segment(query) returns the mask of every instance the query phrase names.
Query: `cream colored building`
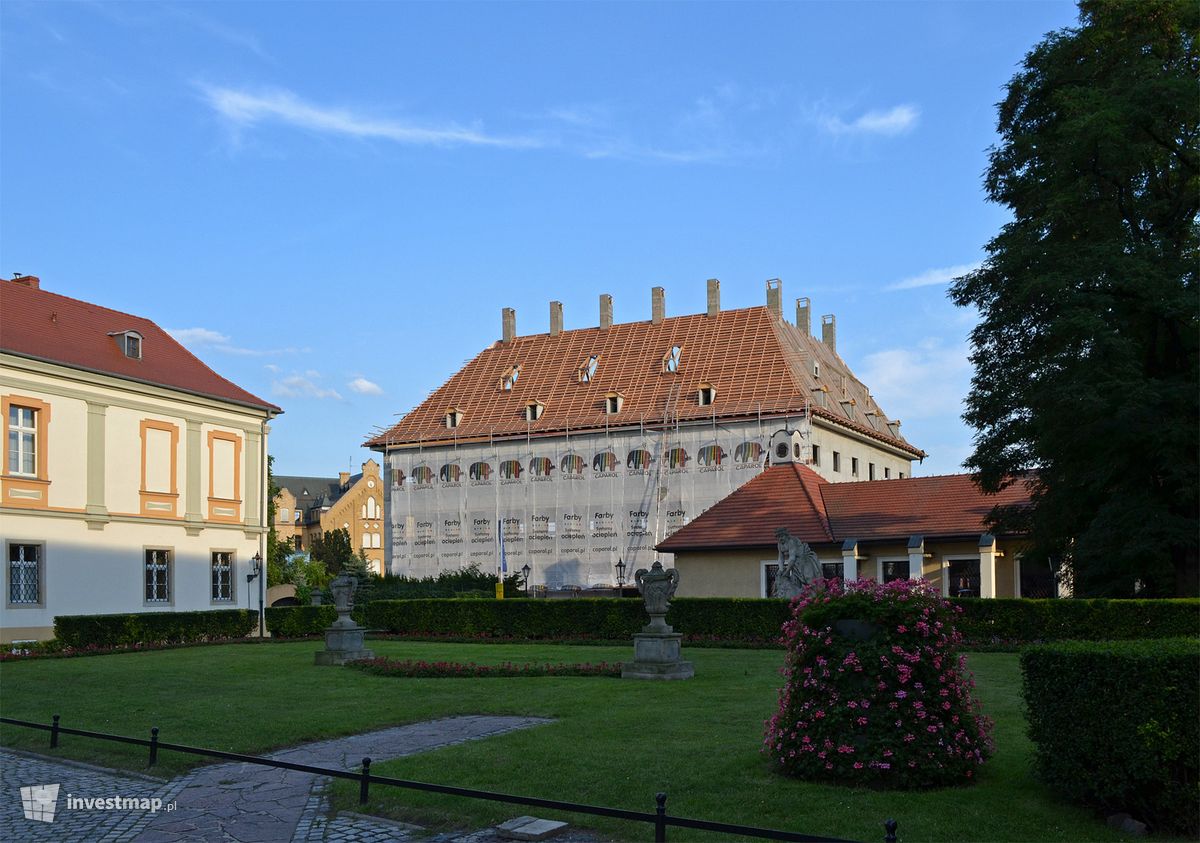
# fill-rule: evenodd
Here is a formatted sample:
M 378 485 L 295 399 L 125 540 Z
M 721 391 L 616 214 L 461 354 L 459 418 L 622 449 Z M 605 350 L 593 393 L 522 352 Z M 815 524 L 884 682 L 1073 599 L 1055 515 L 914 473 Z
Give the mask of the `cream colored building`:
M 660 551 L 674 553 L 674 566 L 680 573 L 679 597 L 768 597 L 780 562 L 776 530 L 782 528 L 808 544 L 818 556 L 825 578 L 890 580 L 922 578 L 936 585 L 944 596 L 1001 597 L 1049 597 L 1058 594 L 1048 563 L 1022 556 L 1029 543 L 1023 535 L 991 535 L 985 521 L 994 506 L 1025 506 L 1030 494 L 1020 481 L 994 496 L 984 495 L 966 474 L 832 484 L 792 455 L 798 436 L 784 429 L 771 438 L 772 466 L 658 545 Z
M 151 321 L 42 290 L 36 277 L 0 282 L 0 389 L 6 440 L 0 508 L 5 559 L 4 601 L 0 618 L 0 641 L 52 638 L 55 615 L 208 610 L 236 607 L 258 609 L 261 577 L 252 577 L 255 556 L 265 552 L 267 422 L 281 410 L 220 377 Z
M 384 493 L 379 463 L 370 459 L 363 463 L 361 473 L 352 476 L 349 472 L 343 472 L 336 478 L 277 475 L 273 478 L 280 490 L 275 499 L 276 511 L 276 531 L 280 541 L 290 541 L 297 550 L 308 550 L 314 540 L 326 532 L 340 528 L 348 530 L 354 550 L 365 554 L 371 571 L 382 575 L 384 568 Z

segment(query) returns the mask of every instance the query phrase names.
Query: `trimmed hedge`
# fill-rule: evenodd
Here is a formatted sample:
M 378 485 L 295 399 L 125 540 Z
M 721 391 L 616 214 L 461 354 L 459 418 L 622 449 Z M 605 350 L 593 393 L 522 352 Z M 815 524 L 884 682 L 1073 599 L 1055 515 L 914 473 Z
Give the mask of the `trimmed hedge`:
M 955 599 L 951 601 L 965 609 L 957 618 L 958 628 L 966 642 L 975 644 L 1006 643 L 1017 644 L 1066 640 L 1116 640 L 1200 636 L 1200 599 L 1122 600 L 1086 599 Z
M 361 621 L 374 631 L 416 635 L 546 639 L 587 637 L 596 639 L 626 638 L 639 630 L 647 621 L 641 600 L 614 598 L 555 600 L 533 599 L 478 600 L 432 599 L 375 601 L 368 605 Z M 1068 639 L 1100 640 L 1200 635 L 1200 600 L 1104 600 L 956 599 L 949 601 L 964 611 L 955 618 L 966 646 L 999 644 L 1012 647 L 1033 642 Z M 778 642 L 783 624 L 790 618 L 786 600 L 729 598 L 674 598 L 666 621 L 691 640 Z
M 54 620 L 55 638 L 65 646 L 77 648 L 96 647 L 113 647 L 143 643 L 181 643 L 242 637 L 248 635 L 257 625 L 257 612 L 244 609 L 182 612 L 151 612 L 120 614 L 56 616 Z
M 1196 840 L 1200 835 L 1200 643 L 1191 638 L 1152 641 L 1066 642 L 1029 648 L 1022 654 L 1023 692 L 1027 708 L 1030 736 L 1036 746 L 1035 771 L 1039 778 L 1072 799 L 1107 813 L 1124 812 L 1150 825 L 1155 832 L 1176 833 Z
M 282 637 L 291 638 L 322 634 L 337 618 L 337 613 L 333 605 L 270 607 L 265 609 L 265 626 L 273 637 Z

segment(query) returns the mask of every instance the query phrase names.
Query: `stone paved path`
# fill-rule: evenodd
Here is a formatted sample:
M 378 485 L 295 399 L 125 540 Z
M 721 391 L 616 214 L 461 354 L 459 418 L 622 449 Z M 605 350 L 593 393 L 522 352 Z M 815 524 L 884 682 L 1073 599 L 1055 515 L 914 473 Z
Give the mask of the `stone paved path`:
M 342 814 L 329 821 L 326 793 L 329 779 L 305 773 L 237 763 L 201 767 L 169 782 L 77 764 L 0 750 L 0 841 L 80 841 L 108 843 L 192 843 L 196 841 L 230 841 L 248 843 L 378 843 L 431 838 L 422 829 L 360 815 Z M 382 761 L 550 722 L 542 718 L 469 716 L 441 719 L 300 746 L 274 753 L 270 757 L 308 765 L 359 770 L 363 756 Z M 98 811 L 67 807 L 67 794 L 161 799 L 164 806 L 174 802 L 174 810 L 155 813 L 138 810 Z M 58 807 L 52 824 L 24 819 L 19 792 L 21 786 L 60 784 Z M 441 835 L 433 839 L 486 843 L 498 839 L 489 829 L 464 835 Z M 597 840 L 593 835 L 573 833 L 555 838 L 562 843 Z

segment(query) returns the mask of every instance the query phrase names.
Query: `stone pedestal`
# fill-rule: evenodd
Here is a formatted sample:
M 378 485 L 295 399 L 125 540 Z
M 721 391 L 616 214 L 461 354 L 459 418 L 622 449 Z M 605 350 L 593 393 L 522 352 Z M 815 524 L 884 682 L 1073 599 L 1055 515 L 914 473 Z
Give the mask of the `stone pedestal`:
M 644 631 L 634 635 L 635 655 L 634 661 L 622 664 L 622 678 L 661 680 L 688 679 L 694 677 L 694 668 L 691 662 L 681 660 L 681 634 L 668 631 Z
M 374 651 L 364 648 L 365 628 L 358 626 L 348 617 L 341 617 L 325 631 L 326 650 L 315 653 L 315 665 L 342 665 L 349 661 L 374 658 Z

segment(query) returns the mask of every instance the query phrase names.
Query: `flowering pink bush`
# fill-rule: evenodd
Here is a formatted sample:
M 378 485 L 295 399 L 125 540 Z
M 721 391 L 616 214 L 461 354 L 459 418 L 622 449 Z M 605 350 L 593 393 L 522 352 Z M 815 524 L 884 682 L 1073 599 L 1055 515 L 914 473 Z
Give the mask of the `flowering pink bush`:
M 782 628 L 787 654 L 778 712 L 767 721 L 763 750 L 782 773 L 805 779 L 887 787 L 908 788 L 970 783 L 992 749 L 990 720 L 982 716 L 972 693 L 974 683 L 957 648 L 961 641 L 952 619 L 961 610 L 942 598 L 928 582 L 899 580 L 883 585 L 871 580 L 849 582 L 816 580 L 792 603 L 792 618 Z M 852 629 L 838 621 L 863 620 L 869 626 Z
M 377 675 L 417 678 L 456 678 L 558 676 L 587 676 L 620 677 L 621 664 L 608 662 L 575 664 L 531 663 L 519 664 L 508 662 L 495 666 L 442 661 L 431 662 L 423 660 L 390 660 L 385 658 L 351 661 L 349 665 Z

